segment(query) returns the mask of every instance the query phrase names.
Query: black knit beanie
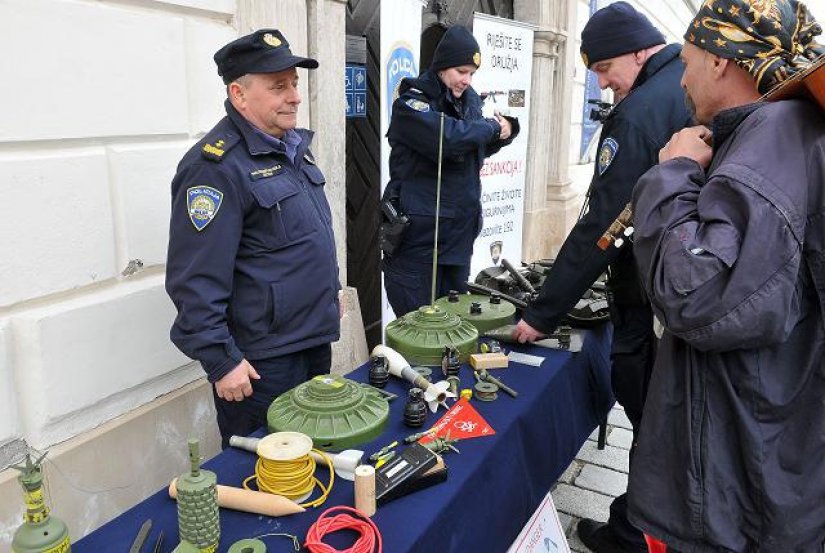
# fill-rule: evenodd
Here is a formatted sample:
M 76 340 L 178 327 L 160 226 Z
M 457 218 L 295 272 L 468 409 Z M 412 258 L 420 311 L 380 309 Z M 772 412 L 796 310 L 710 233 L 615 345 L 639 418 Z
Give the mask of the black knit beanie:
M 655 45 L 666 43 L 664 35 L 650 23 L 646 17 L 624 1 L 619 1 L 596 11 L 586 24 L 582 32 L 581 54 L 586 67 L 590 67 L 597 62 L 625 54 L 642 50 Z
M 476 40 L 469 30 L 461 26 L 453 26 L 448 29 L 439 42 L 434 53 L 430 68 L 434 71 L 465 65 L 473 65 L 478 68 L 481 62 L 480 48 Z

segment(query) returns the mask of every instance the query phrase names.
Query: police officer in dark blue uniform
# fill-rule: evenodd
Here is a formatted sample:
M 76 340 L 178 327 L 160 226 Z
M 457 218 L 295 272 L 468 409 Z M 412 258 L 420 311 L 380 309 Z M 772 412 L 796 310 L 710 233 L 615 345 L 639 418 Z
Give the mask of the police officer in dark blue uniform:
M 213 387 L 218 423 L 225 448 L 231 434 L 246 435 L 266 423 L 266 410 L 275 397 L 314 376 L 330 372 L 331 343 L 339 338 L 339 282 L 330 208 L 324 193 L 325 178 L 309 150 L 313 132 L 296 128 L 299 102 L 297 67 L 317 69 L 318 61 L 293 55 L 284 36 L 275 29 L 264 29 L 240 38 L 223 47 L 213 56 L 227 89 L 226 116 L 182 158 L 172 184 L 172 204 L 166 287 L 178 313 L 171 330 L 171 339 L 182 352 L 201 363 Z
M 396 315 L 401 316 L 431 302 L 433 244 L 435 223 L 439 144 L 443 147 L 439 225 L 438 262 L 436 281 L 437 296 L 445 295 L 450 289 L 466 291 L 473 243 L 481 229 L 480 182 L 479 173 L 485 159 L 513 140 L 519 131 L 518 120 L 497 114 L 492 118 L 483 118 L 480 97 L 471 86 L 472 76 L 481 64 L 480 49 L 473 35 L 464 27 L 455 26 L 448 29 L 436 48 L 430 68 L 417 78 L 402 80 L 398 99 L 394 102 L 391 121 L 387 136 L 392 149 L 389 162 L 390 179 L 383 197 L 410 220 L 392 254 L 384 247 L 383 268 L 388 299 Z M 442 114 L 444 126 L 443 140 L 439 140 Z
M 554 330 L 591 284 L 607 270 L 611 300 L 611 317 L 614 327 L 612 350 L 612 387 L 616 398 L 623 407 L 635 431 L 639 426 L 656 347 L 651 309 L 641 288 L 630 244 L 604 251 L 597 246 L 597 242 L 628 202 L 637 179 L 657 162 L 659 151 L 676 131 L 690 124 L 691 119 L 680 84 L 683 67 L 679 59 L 680 47 L 676 44 L 665 46 L 665 38 L 645 17 L 625 2 L 616 2 L 596 12 L 583 29 L 581 51 L 585 65 L 597 74 L 601 89 L 611 87 L 617 102 L 604 124 L 600 137 L 595 173 L 590 186 L 588 210 L 568 235 L 536 300 L 525 310 L 515 335 L 521 342 L 530 341 Z M 579 523 L 578 534 L 584 544 L 597 553 L 647 552 L 642 534 L 628 522 L 626 497 L 624 493 L 612 502 L 609 523 L 601 524 L 586 518 Z

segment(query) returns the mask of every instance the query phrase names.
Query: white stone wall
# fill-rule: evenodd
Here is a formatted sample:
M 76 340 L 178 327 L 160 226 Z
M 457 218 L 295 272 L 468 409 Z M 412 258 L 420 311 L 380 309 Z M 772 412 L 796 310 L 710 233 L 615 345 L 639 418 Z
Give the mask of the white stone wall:
M 0 443 L 0 447 L 22 440 L 40 449 L 85 432 L 202 376 L 202 371 L 174 348 L 167 336 L 175 312 L 163 289 L 169 210 L 169 184 L 178 161 L 187 148 L 222 116 L 224 90 L 211 59 L 214 51 L 239 34 L 232 23 L 236 8 L 235 0 L 150 0 L 110 1 L 88 0 L 5 0 L 0 3 L 0 46 L 7 55 L 0 57 L 0 71 L 5 77 L 0 93 L 3 115 L 0 119 L 0 275 Z M 130 277 L 120 276 L 130 260 L 141 259 L 144 269 Z

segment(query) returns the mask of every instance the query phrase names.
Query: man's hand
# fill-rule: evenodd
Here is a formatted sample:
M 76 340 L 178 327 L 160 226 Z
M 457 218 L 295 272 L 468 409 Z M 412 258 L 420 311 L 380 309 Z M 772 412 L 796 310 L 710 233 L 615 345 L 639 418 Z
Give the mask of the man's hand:
M 512 337 L 520 343 L 533 342 L 538 339 L 543 338 L 545 334 L 535 329 L 522 319 L 516 326 Z
M 253 391 L 250 379 L 258 380 L 261 378 L 252 365 L 245 358 L 238 365 L 214 384 L 217 396 L 227 401 L 242 401 L 247 397 L 251 396 Z
M 512 132 L 512 125 L 510 121 L 499 113 L 497 111 L 494 115 L 494 117 L 499 124 L 501 129 L 500 131 L 499 138 L 502 140 L 507 140 L 510 136 Z
M 659 162 L 661 163 L 679 157 L 686 157 L 695 161 L 705 170 L 710 164 L 712 157 L 712 148 L 706 143 L 710 140 L 711 132 L 705 126 L 697 126 L 683 129 L 673 135 L 671 139 L 659 153 Z

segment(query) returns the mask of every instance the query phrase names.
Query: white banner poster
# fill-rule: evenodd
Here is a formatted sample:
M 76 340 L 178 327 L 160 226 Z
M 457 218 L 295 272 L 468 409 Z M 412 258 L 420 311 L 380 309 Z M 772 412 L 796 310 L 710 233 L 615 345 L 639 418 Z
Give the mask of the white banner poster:
M 381 111 L 381 194 L 389 181 L 389 165 L 390 149 L 386 135 L 388 129 L 393 100 L 398 96 L 398 86 L 404 77 L 417 77 L 419 73 L 419 59 L 421 32 L 422 10 L 427 4 L 427 0 L 382 0 L 381 5 L 380 23 L 381 35 L 380 42 L 381 78 L 380 89 Z M 386 297 L 382 279 L 382 328 L 386 326 L 394 317 Z
M 521 132 L 513 142 L 485 161 L 481 171 L 481 203 L 484 222 L 483 227 L 475 242 L 471 264 L 470 281 L 483 269 L 498 264 L 502 256 L 517 267 L 521 260 L 525 181 L 529 118 L 534 26 L 516 21 L 475 13 L 473 33 L 480 46 L 482 63 L 473 80 L 472 87 L 485 99 L 483 111 L 487 118 L 495 112 L 518 118 Z

